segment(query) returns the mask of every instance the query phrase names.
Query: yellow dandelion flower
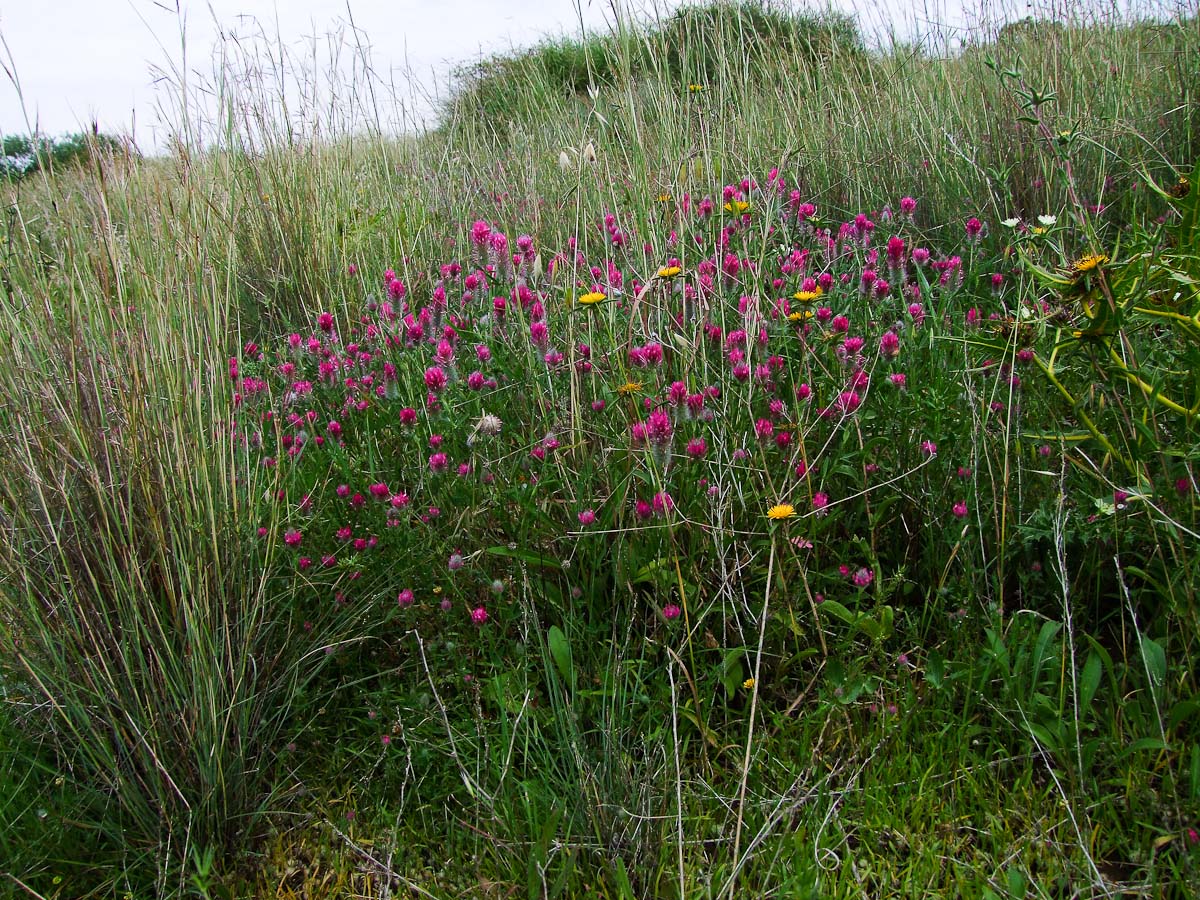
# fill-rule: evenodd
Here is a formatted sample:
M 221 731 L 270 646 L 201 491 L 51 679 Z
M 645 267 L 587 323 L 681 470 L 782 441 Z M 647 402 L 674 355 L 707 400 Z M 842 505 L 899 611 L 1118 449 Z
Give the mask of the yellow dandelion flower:
M 788 321 L 795 322 L 812 318 L 814 314 L 811 309 L 805 309 L 792 312 L 787 316 Z
M 606 298 L 606 294 L 596 291 L 584 294 L 578 297 L 578 301 L 580 304 L 589 305 L 598 303 L 602 301 Z
M 681 268 L 678 266 L 665 266 L 658 269 L 657 275 L 659 278 L 668 279 L 673 278 L 681 274 Z
M 656 197 L 656 201 L 663 204 L 670 203 L 673 199 L 671 194 L 666 192 L 662 192 Z
M 742 684 L 743 689 L 750 690 L 754 688 L 755 684 L 755 679 L 751 677 L 745 680 Z
M 808 291 L 801 290 L 794 293 L 791 297 L 795 300 L 802 303 L 811 303 L 823 295 L 823 289 L 818 285 L 814 290 Z
M 695 94 L 702 93 L 706 90 L 705 86 L 700 84 L 689 84 L 688 89 L 689 93 Z
M 1032 226 L 1029 231 L 1034 235 L 1042 235 L 1047 231 L 1046 227 L 1040 226 Z
M 749 202 L 736 200 L 724 204 L 724 209 L 726 212 L 742 214 L 748 211 L 750 206 Z
M 618 387 L 617 390 L 618 394 L 625 395 L 629 395 L 642 392 L 643 386 L 641 382 L 627 381 L 626 383 Z
M 1109 257 L 1104 254 L 1089 254 L 1075 261 L 1070 268 L 1073 273 L 1079 274 L 1094 270 L 1101 266 L 1109 261 Z
M 767 513 L 769 519 L 776 520 L 781 520 L 790 518 L 796 515 L 796 509 L 790 504 L 778 504 L 771 507 Z

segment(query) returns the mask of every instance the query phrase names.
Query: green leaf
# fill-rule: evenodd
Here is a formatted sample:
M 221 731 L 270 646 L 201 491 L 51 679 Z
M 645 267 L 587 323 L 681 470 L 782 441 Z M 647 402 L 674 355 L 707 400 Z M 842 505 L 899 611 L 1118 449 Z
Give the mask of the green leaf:
M 878 617 L 880 632 L 878 639 L 885 640 L 891 636 L 893 632 L 895 614 L 892 606 L 885 605 L 879 608 Z
M 1044 748 L 1051 751 L 1056 751 L 1062 747 L 1062 742 L 1058 733 L 1058 729 L 1051 730 L 1047 725 L 1032 722 L 1028 725 L 1034 738 Z
M 672 571 L 669 567 L 670 560 L 664 557 L 652 561 L 638 569 L 630 580 L 630 584 L 649 583 L 662 587 L 671 582 Z
M 944 682 L 945 664 L 944 656 L 934 650 L 929 656 L 926 662 L 924 672 L 925 680 L 935 688 L 940 688 Z
M 1043 665 L 1047 658 L 1047 651 L 1051 642 L 1061 627 L 1061 623 L 1049 621 L 1044 623 L 1039 632 L 1035 647 L 1030 678 L 1030 690 L 1036 690 L 1040 680 Z
M 560 675 L 570 688 L 574 689 L 574 673 L 572 655 L 568 639 L 564 633 L 557 625 L 552 625 L 547 632 L 547 641 L 549 652 Z
M 732 697 L 745 680 L 744 670 L 741 662 L 744 652 L 740 647 L 727 651 L 722 668 L 722 682 L 728 695 Z
M 1154 687 L 1158 689 L 1165 681 L 1167 668 L 1165 650 L 1161 645 L 1144 634 L 1139 634 L 1139 640 L 1142 659 Z
M 1026 895 L 1026 880 L 1024 874 L 1014 865 L 1008 867 L 1006 875 L 1009 896 L 1015 900 L 1022 900 Z
M 1190 719 L 1200 711 L 1200 700 L 1193 699 L 1189 699 L 1178 702 L 1174 705 L 1171 710 L 1168 717 L 1167 730 L 1173 730 L 1182 723 Z
M 618 900 L 635 900 L 636 896 L 633 890 L 632 885 L 627 873 L 623 859 L 618 854 L 613 857 L 614 863 L 611 870 L 617 893 Z
M 1103 665 L 1099 655 L 1094 651 L 1089 654 L 1080 674 L 1079 689 L 1079 708 L 1081 716 L 1086 716 L 1099 687 L 1103 672 Z
M 1147 737 L 1134 741 L 1121 750 L 1116 756 L 1116 760 L 1122 760 L 1136 753 L 1147 751 L 1153 751 L 1158 752 L 1169 749 L 1167 744 L 1160 738 L 1156 737 Z
M 501 545 L 487 548 L 486 553 L 517 559 L 532 565 L 555 569 L 561 569 L 561 562 L 537 553 Z
M 828 613 L 837 619 L 849 625 L 854 625 L 858 618 L 857 614 L 852 612 L 836 600 L 826 599 L 819 607 L 820 611 Z

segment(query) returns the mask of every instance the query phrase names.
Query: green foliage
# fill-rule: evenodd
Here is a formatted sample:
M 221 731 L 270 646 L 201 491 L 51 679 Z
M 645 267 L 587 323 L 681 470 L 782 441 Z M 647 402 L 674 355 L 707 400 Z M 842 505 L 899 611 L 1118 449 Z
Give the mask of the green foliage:
M 539 95 L 586 104 L 589 90 L 615 87 L 620 81 L 642 82 L 657 79 L 677 85 L 697 84 L 706 87 L 747 73 L 764 83 L 776 76 L 782 64 L 816 68 L 855 65 L 865 60 L 865 50 L 853 18 L 838 13 L 799 13 L 767 0 L 718 1 L 707 4 L 682 6 L 660 23 L 646 26 L 635 36 L 611 35 L 549 41 L 530 49 L 495 56 L 455 71 L 458 86 L 440 114 L 444 128 L 464 122 L 484 123 L 495 135 L 502 135 L 545 112 L 536 99 Z
M 125 152 L 125 144 L 116 137 L 97 132 L 85 133 L 81 132 L 59 138 L 49 138 L 38 135 L 31 137 L 16 135 L 6 135 L 0 143 L 0 180 L 16 181 L 44 170 L 62 169 L 88 164 L 96 154 L 119 154 Z
M 641 66 L 629 74 L 637 78 L 657 69 L 657 74 L 677 83 L 717 84 L 728 73 L 731 59 L 757 77 L 767 79 L 777 72 L 782 60 L 803 68 L 849 67 L 866 61 L 866 49 L 853 17 L 835 12 L 798 12 L 785 5 L 762 0 L 680 6 L 660 27 L 649 29 L 645 37 L 646 53 Z

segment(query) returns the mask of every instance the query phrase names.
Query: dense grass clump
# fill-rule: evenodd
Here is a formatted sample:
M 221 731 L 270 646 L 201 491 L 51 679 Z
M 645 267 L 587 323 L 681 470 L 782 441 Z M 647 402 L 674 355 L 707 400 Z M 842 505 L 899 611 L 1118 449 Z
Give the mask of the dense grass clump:
M 316 92 L 280 127 L 267 86 L 226 72 L 216 147 L 181 140 L 167 157 L 128 161 L 97 145 L 79 170 L 31 175 L 6 194 L 0 309 L 10 342 L 0 395 L 0 878 L 31 896 L 466 896 L 727 898 L 750 891 L 788 896 L 1189 896 L 1200 883 L 1200 751 L 1196 694 L 1200 280 L 1195 21 L 1027 23 L 945 57 L 927 45 L 867 51 L 848 21 L 751 5 L 687 8 L 660 22 L 489 61 L 469 74 L 437 131 L 406 140 L 332 129 Z
M 467 120 L 483 123 L 498 137 L 521 125 L 527 115 L 537 120 L 546 110 L 525 102 L 540 94 L 586 106 L 590 90 L 614 87 L 623 82 L 653 80 L 700 87 L 731 77 L 750 77 L 763 84 L 779 75 L 782 66 L 798 66 L 815 70 L 854 66 L 867 58 L 863 41 L 852 18 L 836 13 L 795 13 L 775 4 L 757 1 L 683 6 L 662 20 L 635 33 L 588 36 L 582 39 L 563 38 L 545 42 L 532 49 L 495 56 L 456 70 L 457 86 L 441 114 L 443 127 Z

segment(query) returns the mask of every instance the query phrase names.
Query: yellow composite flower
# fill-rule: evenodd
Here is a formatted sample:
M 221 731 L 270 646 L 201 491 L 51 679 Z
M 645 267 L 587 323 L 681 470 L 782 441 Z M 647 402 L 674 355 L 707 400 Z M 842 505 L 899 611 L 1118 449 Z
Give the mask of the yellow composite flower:
M 603 301 L 607 297 L 604 293 L 597 291 L 584 294 L 578 297 L 578 302 L 582 304 L 589 305 Z
M 792 295 L 792 299 L 802 303 L 809 303 L 819 298 L 823 293 L 823 289 L 818 285 L 814 290 L 810 291 L 799 290 Z
M 755 685 L 755 679 L 751 677 L 745 680 L 742 684 L 743 689 L 747 690 L 751 690 Z
M 617 390 L 618 394 L 624 395 L 628 395 L 641 392 L 643 388 L 642 382 L 627 381 L 626 383 L 618 387 Z
M 1093 253 L 1082 257 L 1071 264 L 1071 272 L 1078 274 L 1094 270 L 1101 266 L 1109 261 L 1109 257 L 1104 254 L 1097 254 Z
M 737 201 L 736 200 L 724 204 L 724 211 L 732 213 L 744 213 L 749 210 L 750 204 L 745 201 Z
M 666 279 L 673 278 L 681 274 L 681 268 L 678 266 L 665 266 L 658 269 L 657 276 L 660 278 Z
M 670 203 L 673 199 L 671 194 L 666 192 L 659 193 L 656 198 L 656 201 L 663 204 Z
M 776 520 L 781 520 L 790 518 L 796 515 L 796 509 L 790 504 L 778 504 L 771 507 L 767 513 L 769 519 Z
M 792 321 L 792 322 L 810 319 L 814 315 L 812 309 L 805 309 L 792 312 L 787 316 L 788 321 Z
M 704 92 L 706 89 L 704 85 L 698 84 L 689 84 L 688 89 L 689 93 L 695 94 Z

